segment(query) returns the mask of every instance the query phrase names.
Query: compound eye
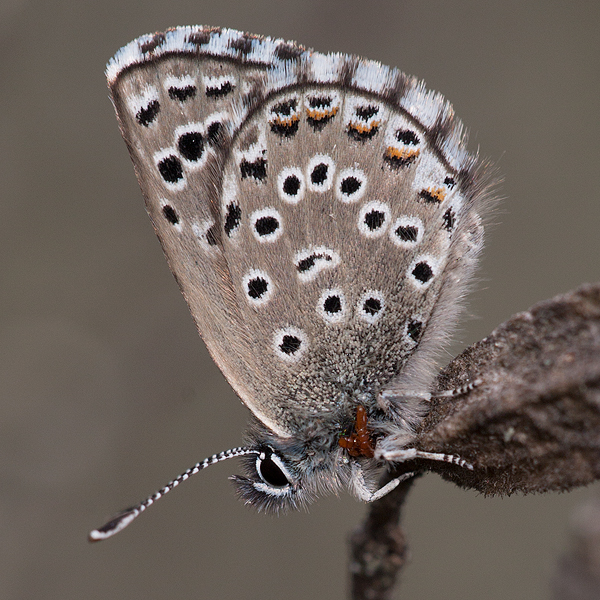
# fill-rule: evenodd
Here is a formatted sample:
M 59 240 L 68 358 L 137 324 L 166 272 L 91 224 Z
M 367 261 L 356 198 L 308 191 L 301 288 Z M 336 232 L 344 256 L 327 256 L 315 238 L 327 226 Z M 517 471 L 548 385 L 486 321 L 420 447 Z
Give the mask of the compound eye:
M 268 452 L 263 452 L 257 457 L 256 466 L 259 477 L 268 485 L 277 488 L 284 488 L 291 485 L 281 459 L 274 453 L 270 451 Z

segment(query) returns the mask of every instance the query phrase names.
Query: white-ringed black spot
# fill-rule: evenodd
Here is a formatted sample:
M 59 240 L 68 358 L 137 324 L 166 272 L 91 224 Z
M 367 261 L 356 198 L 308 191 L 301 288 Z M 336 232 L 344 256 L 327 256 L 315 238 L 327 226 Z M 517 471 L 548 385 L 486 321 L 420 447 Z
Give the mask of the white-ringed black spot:
M 240 162 L 240 171 L 242 179 L 251 177 L 259 181 L 264 181 L 267 176 L 267 159 L 260 157 L 251 162 L 244 159 Z
M 431 284 L 438 274 L 438 272 L 440 265 L 440 259 L 433 256 L 424 254 L 415 257 L 406 271 L 409 281 L 420 290 L 424 290 Z
M 326 163 L 320 163 L 315 165 L 310 174 L 311 182 L 314 186 L 318 186 L 323 185 L 327 178 L 329 167 Z
M 410 225 L 399 225 L 394 232 L 400 241 L 404 242 L 413 243 L 417 241 L 418 233 L 418 228 L 414 226 Z
M 257 219 L 254 225 L 255 230 L 260 237 L 265 236 L 272 235 L 279 227 L 279 221 L 275 217 L 271 216 L 264 216 L 258 219 Z
M 337 198 L 345 203 L 355 202 L 364 196 L 367 185 L 367 179 L 362 170 L 353 168 L 351 169 L 345 169 L 338 175 L 336 187 L 335 189 Z
M 268 287 L 268 283 L 265 278 L 260 277 L 256 277 L 248 281 L 247 288 L 248 294 L 251 298 L 255 300 L 260 299 L 263 295 L 267 293 Z
M 398 142 L 403 143 L 401 144 L 416 146 L 420 144 L 420 140 L 416 133 L 410 130 L 406 129 L 399 129 L 395 132 L 395 136 Z
M 196 131 L 197 132 L 188 132 L 181 135 L 178 140 L 177 147 L 180 153 L 186 160 L 195 162 L 201 158 L 204 151 L 204 140 L 202 134 Z
M 337 295 L 330 295 L 324 300 L 323 307 L 324 311 L 332 315 L 341 312 L 342 308 L 340 297 Z
M 171 100 L 176 100 L 181 102 L 185 102 L 187 100 L 196 96 L 197 90 L 196 85 L 186 85 L 181 87 L 173 86 L 168 87 L 168 94 Z
M 257 306 L 265 304 L 270 298 L 273 292 L 273 285 L 270 278 L 265 272 L 258 270 L 252 270 L 243 277 L 243 288 L 249 302 L 253 305 Z
M 296 354 L 300 349 L 302 342 L 300 338 L 293 335 L 288 334 L 283 336 L 282 340 L 279 346 L 280 350 L 285 354 L 290 355 Z
M 382 308 L 382 302 L 377 298 L 371 297 L 363 300 L 363 311 L 367 314 L 373 316 L 380 312 Z
M 218 85 L 211 86 L 209 85 L 206 86 L 205 93 L 208 98 L 220 98 L 225 96 L 229 94 L 233 91 L 234 87 L 231 81 L 221 81 Z
M 231 202 L 227 207 L 224 226 L 224 230 L 227 236 L 231 238 L 231 234 L 236 231 L 239 227 L 241 219 L 241 209 L 239 205 L 233 202 Z
M 311 270 L 315 268 L 317 261 L 321 261 L 330 262 L 333 260 L 331 255 L 324 253 L 319 253 L 315 252 L 305 258 L 301 260 L 297 263 L 297 269 L 300 273 L 304 273 Z
M 375 323 L 380 317 L 384 310 L 385 306 L 384 296 L 381 292 L 374 290 L 367 290 L 360 298 L 357 305 L 357 313 L 363 320 L 370 324 Z
M 404 216 L 397 219 L 392 226 L 390 230 L 390 236 L 393 243 L 398 246 L 406 248 L 410 248 L 413 247 L 420 242 L 423 236 L 423 225 L 421 221 L 418 217 Z
M 328 268 L 332 268 L 338 265 L 340 260 L 338 253 L 330 249 L 322 247 L 315 247 L 303 250 L 296 255 L 294 263 L 298 273 L 299 278 L 304 281 L 310 281 L 322 270 Z
M 336 191 L 336 195 L 338 199 L 345 203 L 349 203 L 354 202 L 361 198 L 365 193 L 367 180 L 362 170 L 355 168 L 349 168 L 340 172 L 337 179 Z
M 335 167 L 334 163 L 330 157 L 326 155 L 315 155 L 308 163 L 306 172 L 307 174 L 307 183 L 309 190 L 313 191 L 322 192 L 329 190 L 332 184 Z
M 356 193 L 360 188 L 363 183 L 353 176 L 350 176 L 343 179 L 340 184 L 340 190 L 343 195 L 350 196 Z
M 283 231 L 282 226 L 282 218 L 278 211 L 270 206 L 256 211 L 250 217 L 251 227 L 255 237 L 260 242 L 272 242 L 279 238 Z
M 175 225 L 179 224 L 179 218 L 174 208 L 170 204 L 165 204 L 162 208 L 163 215 L 166 219 L 171 225 Z
M 282 169 L 278 176 L 278 190 L 280 198 L 287 203 L 296 204 L 302 199 L 305 191 L 305 187 L 304 176 L 299 168 L 292 167 L 289 167 Z
M 296 196 L 300 189 L 301 184 L 300 180 L 297 175 L 292 174 L 287 177 L 284 181 L 283 186 L 283 192 L 288 196 Z
M 375 238 L 384 234 L 388 225 L 390 214 L 390 210 L 387 204 L 379 201 L 371 201 L 364 205 L 359 212 L 359 216 L 358 227 L 360 232 L 364 235 L 371 238 Z
M 358 118 L 364 121 L 367 121 L 379 113 L 379 106 L 367 105 L 365 106 L 358 107 L 355 109 L 355 113 Z
M 423 284 L 425 284 L 431 280 L 434 274 L 431 266 L 425 261 L 421 261 L 416 264 L 413 269 L 412 272 L 413 277 Z
M 384 225 L 386 216 L 384 212 L 373 209 L 364 215 L 364 221 L 365 224 L 371 231 L 380 229 Z
M 346 312 L 346 301 L 343 293 L 338 289 L 326 289 L 321 294 L 317 306 L 317 312 L 326 322 L 333 323 L 340 322 L 345 318 Z
M 158 100 L 154 99 L 149 102 L 145 108 L 140 108 L 135 117 L 138 123 L 143 126 L 147 127 L 153 122 L 160 111 L 160 104 Z
M 300 329 L 293 327 L 287 327 L 280 330 L 276 331 L 273 340 L 273 348 L 276 354 L 282 359 L 287 362 L 295 362 L 301 358 L 308 346 L 306 336 Z
M 162 177 L 167 183 L 176 184 L 183 179 L 183 168 L 180 159 L 174 155 L 169 155 L 158 162 L 158 169 Z

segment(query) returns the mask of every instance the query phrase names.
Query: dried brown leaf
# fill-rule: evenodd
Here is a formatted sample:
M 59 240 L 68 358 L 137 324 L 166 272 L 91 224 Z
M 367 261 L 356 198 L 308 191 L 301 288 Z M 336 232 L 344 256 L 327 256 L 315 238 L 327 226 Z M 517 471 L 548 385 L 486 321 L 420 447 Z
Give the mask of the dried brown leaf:
M 501 325 L 489 336 L 465 350 L 446 367 L 437 380 L 438 390 L 457 388 L 469 382 L 481 380 L 475 388 L 463 396 L 435 401 L 419 435 L 418 449 L 457 455 L 474 465 L 473 471 L 437 465 L 429 466 L 462 487 L 473 488 L 487 494 L 507 495 L 518 491 L 523 493 L 570 489 L 590 483 L 600 477 L 600 284 L 583 286 L 573 292 L 536 304 L 529 311 L 517 314 Z

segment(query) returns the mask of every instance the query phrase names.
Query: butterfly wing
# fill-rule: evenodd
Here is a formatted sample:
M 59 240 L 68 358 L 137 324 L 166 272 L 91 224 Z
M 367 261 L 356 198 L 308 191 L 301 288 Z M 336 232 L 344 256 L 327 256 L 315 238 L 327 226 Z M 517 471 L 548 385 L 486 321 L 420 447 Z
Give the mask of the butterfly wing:
M 107 69 L 113 100 L 149 212 L 170 265 L 211 354 L 243 401 L 263 423 L 281 436 L 292 435 L 311 415 L 326 419 L 382 390 L 424 389 L 431 377 L 431 355 L 456 319 L 458 299 L 464 293 L 481 243 L 480 213 L 483 198 L 473 159 L 465 152 L 462 127 L 443 98 L 427 92 L 420 83 L 398 71 L 353 56 L 316 54 L 280 40 L 250 36 L 235 31 L 204 28 L 181 28 L 134 41 L 115 57 Z
M 148 211 L 171 269 L 183 293 L 198 328 L 213 358 L 245 403 L 255 410 L 252 399 L 256 398 L 250 364 L 241 360 L 248 348 L 248 331 L 238 304 L 237 294 L 224 251 L 223 238 L 236 223 L 235 214 L 224 220 L 221 205 L 223 171 L 234 133 L 254 103 L 252 89 L 265 87 L 265 64 L 239 64 L 228 62 L 220 54 L 221 45 L 235 44 L 239 37 L 231 32 L 210 28 L 182 28 L 167 33 L 139 38 L 120 50 L 107 67 L 107 76 L 122 135 L 128 147 Z M 201 54 L 197 50 L 202 47 L 213 48 Z

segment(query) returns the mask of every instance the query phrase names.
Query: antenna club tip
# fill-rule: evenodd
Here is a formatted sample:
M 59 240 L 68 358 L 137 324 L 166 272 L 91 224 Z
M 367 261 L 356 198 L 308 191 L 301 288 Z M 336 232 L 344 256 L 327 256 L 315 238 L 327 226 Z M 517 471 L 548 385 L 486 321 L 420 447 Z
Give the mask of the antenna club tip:
M 92 543 L 100 541 L 108 537 L 98 530 L 92 530 L 88 535 L 88 541 Z
M 128 509 L 124 511 L 100 528 L 91 531 L 88 536 L 89 542 L 97 542 L 109 538 L 123 529 L 133 521 L 144 509 L 136 507 L 137 508 Z

